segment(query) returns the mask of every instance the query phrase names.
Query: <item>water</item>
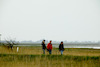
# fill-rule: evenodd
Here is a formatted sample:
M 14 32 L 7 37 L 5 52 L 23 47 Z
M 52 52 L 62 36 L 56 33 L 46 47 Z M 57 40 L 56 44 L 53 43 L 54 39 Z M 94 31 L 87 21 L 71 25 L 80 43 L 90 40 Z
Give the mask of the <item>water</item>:
M 66 44 L 65 43 L 64 48 L 89 48 L 96 49 L 100 49 L 100 44 Z M 16 46 L 41 46 L 41 44 L 20 44 L 18 45 L 13 45 Z M 58 48 L 59 46 L 59 44 L 53 44 L 53 47 Z

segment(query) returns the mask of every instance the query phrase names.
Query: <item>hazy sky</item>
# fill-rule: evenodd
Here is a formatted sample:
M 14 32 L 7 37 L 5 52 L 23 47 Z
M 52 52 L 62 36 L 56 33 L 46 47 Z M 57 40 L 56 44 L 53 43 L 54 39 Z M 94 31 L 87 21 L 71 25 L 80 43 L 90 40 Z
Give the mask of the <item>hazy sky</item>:
M 36 41 L 42 39 L 53 40 L 62 41 L 60 40 L 75 41 L 100 41 L 100 0 L 0 0 L 0 32 L 2 35 L 2 40 L 6 39 L 7 38 L 12 38 L 10 39 L 16 38 L 16 40 L 21 40 L 19 41 L 26 40 L 31 40 Z

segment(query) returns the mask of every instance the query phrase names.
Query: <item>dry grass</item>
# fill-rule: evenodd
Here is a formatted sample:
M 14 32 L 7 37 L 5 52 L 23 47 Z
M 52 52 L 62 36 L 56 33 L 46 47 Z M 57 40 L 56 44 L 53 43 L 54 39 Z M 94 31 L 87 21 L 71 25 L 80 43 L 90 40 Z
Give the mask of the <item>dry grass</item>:
M 7 47 L 0 46 L 0 54 L 26 54 L 31 55 L 29 54 L 39 55 L 43 54 L 42 49 L 41 47 L 19 47 L 19 52 L 18 52 L 15 50 L 18 48 L 14 47 L 12 52 L 11 49 L 7 49 Z M 64 55 L 68 55 L 79 56 L 100 56 L 100 50 L 98 49 L 91 49 L 77 48 L 66 48 L 64 52 Z M 53 48 L 52 53 L 54 55 L 60 55 L 60 50 L 59 52 L 58 48 Z M 46 50 L 46 55 L 48 55 L 48 53 Z
M 0 46 L 0 67 L 100 67 L 100 50 L 91 49 L 87 49 L 71 48 L 65 49 L 63 57 L 62 55 L 61 57 L 60 53 L 57 48 L 54 48 L 52 54 L 53 55 L 49 55 L 47 51 L 45 56 L 44 54 L 43 56 L 42 48 L 40 47 L 20 47 L 19 52 L 16 51 L 16 47 L 13 48 L 13 51 L 10 51 L 12 50 L 5 48 L 7 47 Z

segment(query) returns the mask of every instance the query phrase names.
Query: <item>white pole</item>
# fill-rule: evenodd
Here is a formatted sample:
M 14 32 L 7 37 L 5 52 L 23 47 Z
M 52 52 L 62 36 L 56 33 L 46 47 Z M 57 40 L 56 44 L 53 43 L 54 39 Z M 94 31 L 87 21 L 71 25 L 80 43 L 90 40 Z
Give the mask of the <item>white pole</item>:
M 17 53 L 19 51 L 19 47 L 17 47 Z

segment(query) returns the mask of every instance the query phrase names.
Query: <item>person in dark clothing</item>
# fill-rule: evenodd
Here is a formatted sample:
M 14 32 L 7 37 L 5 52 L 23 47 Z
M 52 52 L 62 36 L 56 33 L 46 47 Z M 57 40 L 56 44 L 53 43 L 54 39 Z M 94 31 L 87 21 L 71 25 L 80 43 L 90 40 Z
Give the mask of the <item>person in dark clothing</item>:
M 45 54 L 46 45 L 45 44 L 45 40 L 43 40 L 41 46 L 42 44 L 43 54 Z
M 61 56 L 63 54 L 64 48 L 63 41 L 62 41 L 59 46 L 59 51 L 61 51 Z

